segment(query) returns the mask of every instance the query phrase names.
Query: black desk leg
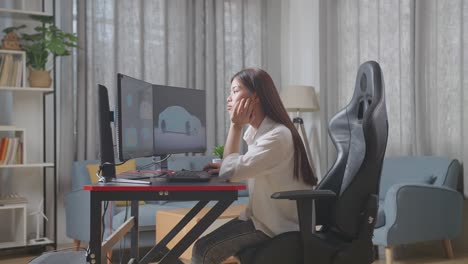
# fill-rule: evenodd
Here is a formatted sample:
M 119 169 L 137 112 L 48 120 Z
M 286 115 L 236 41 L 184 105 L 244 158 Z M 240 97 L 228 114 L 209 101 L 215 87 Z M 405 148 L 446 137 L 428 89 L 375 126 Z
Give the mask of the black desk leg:
M 131 202 L 131 216 L 134 217 L 134 225 L 131 230 L 131 250 L 130 254 L 131 258 L 133 258 L 137 260 L 139 259 L 139 244 L 138 246 L 139 240 L 139 235 L 138 228 L 139 224 L 138 215 L 139 214 L 138 210 L 139 206 L 138 201 L 134 200 L 132 201 Z
M 199 201 L 176 225 L 160 242 L 156 245 L 140 260 L 139 264 L 144 264 L 154 260 L 158 256 L 164 255 L 168 252 L 166 247 L 169 242 L 191 221 L 208 203 L 208 201 Z
M 87 260 L 91 263 L 101 263 L 101 232 L 102 232 L 100 218 L 101 220 L 101 211 L 102 207 L 101 202 L 98 198 L 98 194 L 95 192 L 90 192 L 90 239 L 88 256 Z
M 231 200 L 229 201 L 218 201 L 214 207 L 202 218 L 200 220 L 168 253 L 157 263 L 159 264 L 171 264 L 176 262 L 181 254 L 211 225 L 235 200 Z

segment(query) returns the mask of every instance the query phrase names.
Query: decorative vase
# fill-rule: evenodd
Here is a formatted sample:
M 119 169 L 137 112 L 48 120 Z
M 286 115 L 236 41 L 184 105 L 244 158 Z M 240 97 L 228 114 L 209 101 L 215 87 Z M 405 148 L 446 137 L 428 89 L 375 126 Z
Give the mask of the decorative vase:
M 2 40 L 2 49 L 13 50 L 21 50 L 20 43 L 18 36 L 13 32 L 10 32 L 6 34 Z
M 45 88 L 49 88 L 51 85 L 52 80 L 50 76 L 50 69 L 49 71 L 43 70 L 35 70 L 31 68 L 28 69 L 30 69 L 29 74 L 29 78 L 28 78 L 30 86 L 33 87 Z

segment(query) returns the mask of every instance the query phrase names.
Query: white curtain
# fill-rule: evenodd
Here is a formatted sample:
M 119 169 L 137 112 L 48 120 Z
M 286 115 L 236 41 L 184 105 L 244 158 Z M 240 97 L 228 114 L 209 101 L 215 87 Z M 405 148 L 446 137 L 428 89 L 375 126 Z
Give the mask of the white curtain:
M 116 73 L 122 73 L 151 83 L 207 90 L 207 119 L 212 121 L 207 123 L 208 154 L 215 144 L 224 144 L 229 119 L 225 109 L 225 101 L 229 91 L 230 78 L 236 72 L 245 67 L 264 67 L 267 61 L 268 52 L 262 48 L 268 44 L 261 42 L 268 26 L 266 22 L 266 15 L 274 12 L 267 8 L 267 0 L 153 0 L 128 1 L 102 0 L 98 1 L 78 1 L 79 9 L 84 10 L 86 24 L 83 23 L 85 40 L 85 52 L 79 65 L 77 122 L 78 126 L 77 147 L 77 159 L 96 158 L 98 149 L 96 114 L 96 84 L 103 84 L 109 89 L 111 109 L 115 107 Z
M 468 160 L 468 140 L 465 136 L 468 130 L 468 0 L 427 0 L 423 1 L 407 0 L 333 0 L 321 2 L 321 12 L 326 17 L 321 18 L 321 52 L 324 56 L 321 75 L 322 86 L 326 86 L 326 117 L 327 121 L 334 113 L 346 105 L 352 96 L 357 70 L 360 64 L 368 60 L 375 60 L 381 65 L 386 87 L 386 96 L 389 121 L 389 138 L 386 156 L 399 155 L 442 155 L 455 158 L 464 163 Z M 468 173 L 464 173 L 465 197 L 468 190 Z M 332 144 L 328 141 L 328 149 L 332 149 Z M 329 161 L 334 156 L 330 152 Z

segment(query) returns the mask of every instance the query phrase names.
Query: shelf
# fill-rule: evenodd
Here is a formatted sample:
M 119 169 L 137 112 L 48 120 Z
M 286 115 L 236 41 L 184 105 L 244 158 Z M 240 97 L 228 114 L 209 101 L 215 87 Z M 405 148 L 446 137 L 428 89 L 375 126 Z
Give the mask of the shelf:
M 14 91 L 17 92 L 52 92 L 55 90 L 52 88 L 45 88 L 27 87 L 10 87 L 0 86 L 0 90 Z
M 23 247 L 27 245 L 26 243 L 22 242 L 1 242 L 0 245 L 0 249 L 5 248 L 10 248 Z
M 0 125 L 0 131 L 11 131 L 15 132 L 16 131 L 20 131 L 24 132 L 24 129 L 22 128 L 18 128 L 14 126 L 8 126 Z
M 30 19 L 29 15 L 34 15 L 47 17 L 51 17 L 53 15 L 52 14 L 44 12 L 30 11 L 25 10 L 13 9 L 0 8 L 0 16 L 5 17 L 11 17 L 17 19 Z
M 16 164 L 0 165 L 0 168 L 28 168 L 45 167 L 54 167 L 54 163 L 33 163 L 29 164 Z
M 21 50 L 12 50 L 0 49 L 0 53 L 9 54 L 24 55 L 25 55 L 25 51 Z

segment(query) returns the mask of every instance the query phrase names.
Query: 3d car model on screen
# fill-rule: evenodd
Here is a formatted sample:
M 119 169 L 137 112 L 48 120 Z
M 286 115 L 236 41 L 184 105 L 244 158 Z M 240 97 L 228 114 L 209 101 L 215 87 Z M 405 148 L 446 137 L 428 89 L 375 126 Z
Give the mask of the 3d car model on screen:
M 197 117 L 192 115 L 182 107 L 178 106 L 171 106 L 164 110 L 159 116 L 159 126 L 163 134 L 164 133 L 174 133 L 190 135 L 197 135 L 199 130 L 201 129 L 201 122 Z

